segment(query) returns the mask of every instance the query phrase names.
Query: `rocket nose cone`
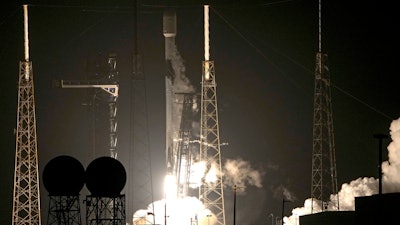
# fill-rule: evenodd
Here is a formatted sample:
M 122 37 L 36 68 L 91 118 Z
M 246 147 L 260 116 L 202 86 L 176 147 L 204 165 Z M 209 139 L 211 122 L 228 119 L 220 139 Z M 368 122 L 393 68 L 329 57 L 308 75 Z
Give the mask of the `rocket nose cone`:
M 165 37 L 172 37 L 176 36 L 176 15 L 175 11 L 165 11 L 163 15 L 163 33 Z

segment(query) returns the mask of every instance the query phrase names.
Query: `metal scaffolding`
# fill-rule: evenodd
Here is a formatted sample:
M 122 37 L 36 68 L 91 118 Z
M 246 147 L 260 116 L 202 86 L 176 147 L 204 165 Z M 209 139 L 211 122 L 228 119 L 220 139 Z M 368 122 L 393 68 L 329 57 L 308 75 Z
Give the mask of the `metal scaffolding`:
M 206 170 L 206 174 L 212 170 L 216 175 L 216 179 L 211 182 L 204 177 L 202 178 L 201 185 L 199 189 L 199 198 L 203 203 L 206 209 L 208 209 L 216 216 L 216 225 L 225 225 L 225 217 L 224 198 L 222 172 L 221 157 L 218 115 L 216 82 L 214 62 L 210 60 L 209 43 L 209 5 L 204 5 L 204 60 L 202 66 L 202 74 L 201 107 L 200 132 L 200 161 L 205 162 Z
M 63 196 L 50 195 L 49 206 L 48 220 L 47 225 L 81 225 L 81 219 L 79 195 Z
M 16 134 L 16 147 L 15 160 L 14 181 L 13 200 L 12 225 L 41 225 L 40 204 L 39 176 L 38 167 L 37 135 L 36 128 L 35 101 L 32 62 L 29 61 L 28 34 L 28 18 L 27 5 L 24 5 L 25 43 L 25 61 L 21 61 L 19 65 L 18 100 Z
M 330 81 L 329 70 L 327 63 L 327 54 L 321 53 L 321 4 L 319 0 L 319 51 L 316 55 L 315 82 L 314 105 L 313 132 L 312 172 L 311 183 L 311 194 L 312 200 L 311 211 L 324 211 L 330 208 L 339 210 L 339 196 L 337 195 L 337 199 L 331 202 L 330 195 L 338 193 L 336 163 L 334 139 L 334 134 L 332 110 Z M 313 204 L 316 200 L 320 202 L 320 208 Z
M 220 148 L 219 126 L 218 117 L 217 98 L 215 77 L 214 68 L 214 61 L 203 61 L 203 68 L 201 100 L 201 119 L 200 150 L 200 161 L 204 161 L 206 164 L 206 173 L 212 169 L 216 169 L 217 180 L 212 182 L 207 182 L 205 178 L 202 179 L 201 187 L 199 189 L 199 198 L 205 206 L 205 208 L 210 210 L 216 217 L 216 224 L 221 225 L 225 225 L 225 217 L 224 200 L 221 159 Z

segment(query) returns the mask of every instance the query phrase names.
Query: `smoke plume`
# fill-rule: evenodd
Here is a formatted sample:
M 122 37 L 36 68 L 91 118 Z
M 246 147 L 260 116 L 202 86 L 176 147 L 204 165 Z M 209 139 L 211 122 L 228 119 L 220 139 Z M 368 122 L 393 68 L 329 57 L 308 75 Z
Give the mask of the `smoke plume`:
M 240 158 L 235 159 L 230 159 L 226 160 L 224 167 L 224 176 L 225 180 L 224 185 L 232 187 L 236 184 L 238 193 L 246 191 L 246 187 L 250 185 L 255 187 L 262 188 L 262 178 L 263 174 L 261 172 L 254 169 L 249 162 L 245 161 Z
M 171 65 L 174 71 L 173 84 L 174 92 L 177 93 L 193 93 L 195 90 L 194 86 L 191 83 L 189 79 L 185 74 L 186 70 L 183 59 L 180 54 L 175 44 L 172 46 L 171 61 Z
M 391 143 L 387 146 L 388 152 L 388 161 L 382 162 L 382 192 L 385 193 L 400 192 L 400 118 L 391 122 L 390 129 Z M 378 179 L 371 177 L 365 177 L 363 178 L 359 178 L 348 183 L 342 184 L 341 189 L 338 194 L 339 196 L 340 210 L 344 211 L 355 210 L 355 197 L 370 196 L 378 193 Z M 298 217 L 302 215 L 311 214 L 311 198 L 306 200 L 303 207 L 296 208 L 292 210 L 292 216 L 284 218 L 284 224 L 289 225 L 296 225 L 298 222 Z M 322 207 L 317 203 L 316 205 L 314 200 L 314 210 Z M 337 199 L 336 195 L 332 195 L 330 200 L 334 201 Z M 335 210 L 332 208 L 328 205 L 328 210 Z

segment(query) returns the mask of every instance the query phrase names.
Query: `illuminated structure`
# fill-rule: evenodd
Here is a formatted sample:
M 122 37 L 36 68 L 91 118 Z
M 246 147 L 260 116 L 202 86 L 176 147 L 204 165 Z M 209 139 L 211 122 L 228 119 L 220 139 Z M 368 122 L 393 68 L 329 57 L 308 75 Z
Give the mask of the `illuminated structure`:
M 173 169 L 176 176 L 177 188 L 177 197 L 184 197 L 188 196 L 189 190 L 189 185 L 191 165 L 193 160 L 193 155 L 191 149 L 192 137 L 192 133 L 193 111 L 193 106 L 196 95 L 192 93 L 182 93 L 183 97 L 181 118 L 178 137 L 176 148 L 176 153 L 177 157 L 176 162 Z
M 25 61 L 21 61 L 19 65 L 18 96 L 16 135 L 16 147 L 15 162 L 14 181 L 13 200 L 12 225 L 41 225 L 40 204 L 39 176 L 38 171 L 38 160 L 37 141 L 36 122 L 35 109 L 34 86 L 32 63 L 29 59 L 28 21 L 28 10 L 27 5 L 23 5 L 24 13 L 24 28 L 25 50 Z
M 166 156 L 167 174 L 172 175 L 175 179 L 176 192 L 175 197 L 187 197 L 188 191 L 192 158 L 191 144 L 192 139 L 191 132 L 192 125 L 195 108 L 196 95 L 193 88 L 184 73 L 185 70 L 179 53 L 175 44 L 176 28 L 176 13 L 173 11 L 165 11 L 163 17 L 163 34 L 165 38 L 165 56 L 167 73 L 165 77 L 166 93 Z
M 314 106 L 313 137 L 312 167 L 311 188 L 312 205 L 311 210 L 323 211 L 329 208 L 339 210 L 339 196 L 337 195 L 336 201 L 330 201 L 330 195 L 338 193 L 337 183 L 336 160 L 335 155 L 334 136 L 333 121 L 331 101 L 331 95 L 329 71 L 327 63 L 327 54 L 321 52 L 321 1 L 319 1 L 319 50 L 316 56 L 315 81 Z M 320 201 L 321 209 L 316 209 L 315 201 Z
M 199 190 L 199 198 L 203 203 L 206 209 L 209 209 L 216 216 L 216 225 L 225 225 L 224 195 L 223 190 L 221 161 L 219 129 L 218 115 L 216 81 L 214 62 L 209 59 L 209 26 L 208 15 L 209 9 L 208 5 L 204 5 L 204 18 L 205 56 L 203 63 L 201 102 L 200 147 L 200 161 L 204 161 L 206 165 L 206 173 L 212 169 L 216 170 L 217 180 L 209 183 L 204 177 Z

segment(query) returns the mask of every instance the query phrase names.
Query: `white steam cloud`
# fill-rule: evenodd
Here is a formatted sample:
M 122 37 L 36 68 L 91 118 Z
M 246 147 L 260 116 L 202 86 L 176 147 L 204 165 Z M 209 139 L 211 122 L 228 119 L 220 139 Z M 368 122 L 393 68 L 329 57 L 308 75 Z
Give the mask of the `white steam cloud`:
M 382 162 L 382 192 L 385 193 L 400 192 L 400 118 L 391 122 L 390 128 L 391 142 L 388 146 L 388 161 Z M 343 184 L 339 193 L 340 210 L 344 211 L 355 210 L 355 197 L 370 196 L 378 193 L 378 179 L 371 177 L 365 177 L 363 178 L 359 178 L 348 183 Z M 284 225 L 297 225 L 299 220 L 298 217 L 302 215 L 311 214 L 311 199 L 306 199 L 303 207 L 296 208 L 292 210 L 292 215 L 288 217 L 284 217 Z M 322 207 L 314 202 L 314 209 L 318 209 Z M 336 195 L 332 195 L 331 198 L 332 202 L 336 200 Z M 328 210 L 333 210 L 329 205 L 328 206 Z
M 387 149 L 388 149 L 388 161 L 382 163 L 382 169 L 383 175 L 382 179 L 383 183 L 382 188 L 384 189 L 381 191 L 392 192 L 396 192 L 400 191 L 400 119 L 392 122 L 390 128 L 390 133 L 392 141 L 389 145 Z
M 205 178 L 205 182 L 212 183 L 216 181 L 218 177 L 222 175 L 224 178 L 224 187 L 232 187 L 236 184 L 238 193 L 245 193 L 247 186 L 253 186 L 258 188 L 262 188 L 262 179 L 264 172 L 254 169 L 250 163 L 240 158 L 236 159 L 228 159 L 223 166 L 222 171 L 220 173 L 216 163 L 211 163 L 211 167 L 207 170 L 205 162 L 197 162 L 191 165 L 190 186 L 192 188 L 198 188 L 201 184 L 202 178 Z
M 273 189 L 273 196 L 276 198 L 282 198 L 282 195 L 284 200 L 285 198 L 285 201 L 293 202 L 298 199 L 296 197 L 291 191 L 290 193 L 289 189 L 282 185 L 281 185 L 276 188 Z
M 225 180 L 224 185 L 233 187 L 235 184 L 238 188 L 237 191 L 238 193 L 246 191 L 246 187 L 250 185 L 255 187 L 262 188 L 262 176 L 263 174 L 259 171 L 254 169 L 249 162 L 245 161 L 240 158 L 236 159 L 229 159 L 225 162 L 224 169 L 224 176 Z
M 174 71 L 173 84 L 174 92 L 177 93 L 193 93 L 195 90 L 194 86 L 191 83 L 188 77 L 186 77 L 185 72 L 186 72 L 186 68 L 184 64 L 184 61 L 179 52 L 176 45 L 174 43 L 172 47 L 171 58 L 171 65 Z

